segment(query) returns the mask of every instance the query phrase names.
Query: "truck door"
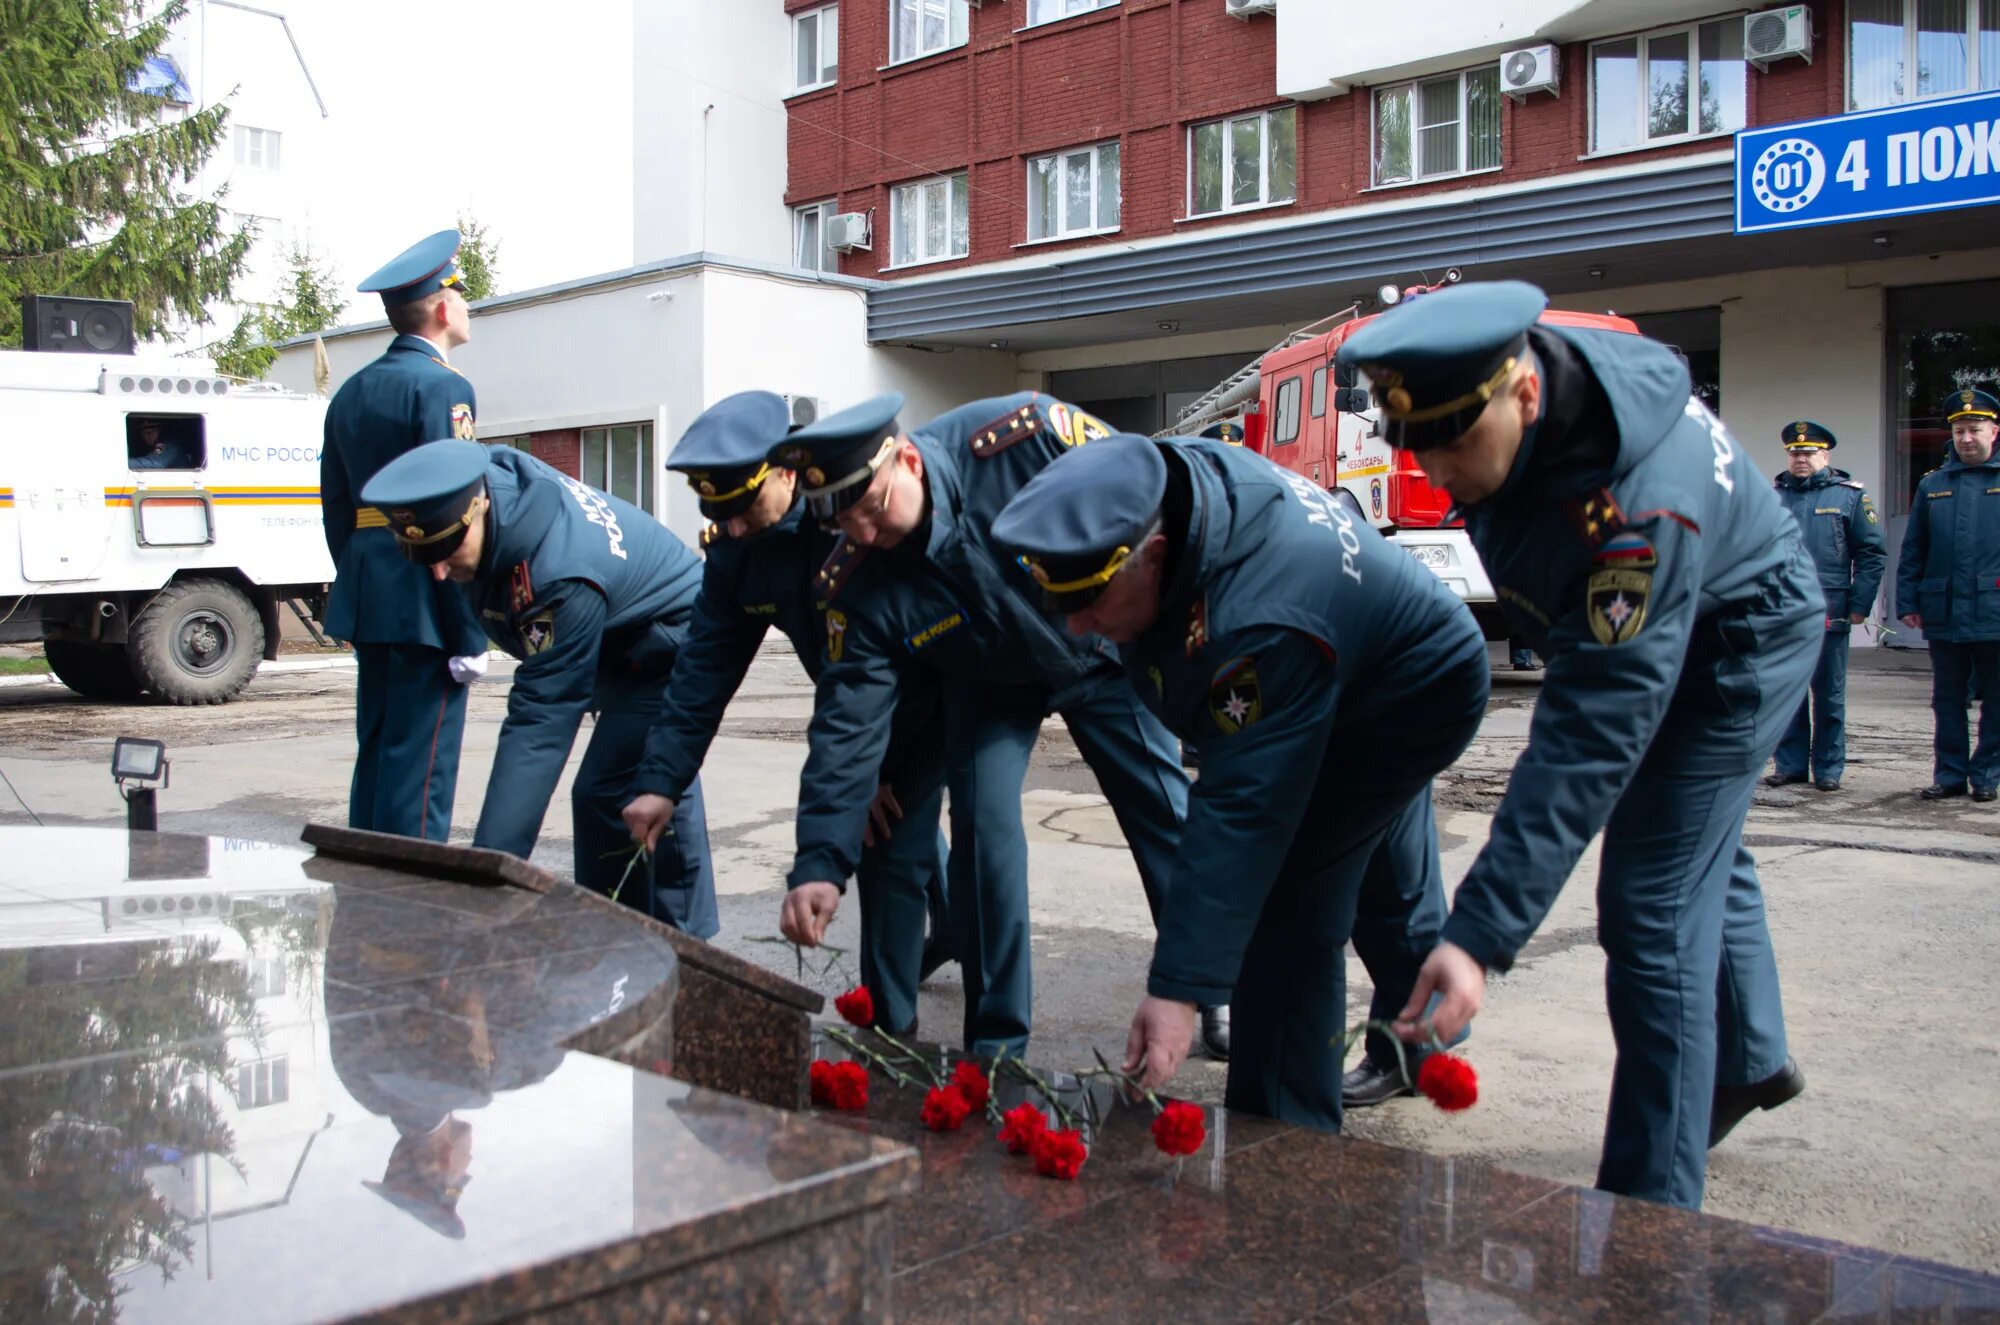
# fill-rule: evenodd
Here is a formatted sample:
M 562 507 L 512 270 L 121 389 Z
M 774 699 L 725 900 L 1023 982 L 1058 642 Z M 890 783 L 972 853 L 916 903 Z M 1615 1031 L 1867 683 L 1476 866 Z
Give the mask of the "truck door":
M 1332 419 L 1328 409 L 1328 365 L 1323 361 L 1309 365 L 1305 395 L 1305 417 L 1302 424 L 1302 449 L 1300 470 L 1320 486 L 1330 488 L 1337 482 L 1336 466 L 1332 456 Z
M 78 435 L 107 424 L 100 411 L 74 408 L 55 410 L 38 401 L 22 401 L 18 414 L 11 408 L 5 441 L 15 478 L 14 506 L 21 549 L 22 578 L 28 582 L 53 583 L 89 579 L 101 574 L 107 554 L 112 521 L 94 445 Z
M 1313 475 L 1306 464 L 1302 425 L 1304 376 L 1301 370 L 1289 372 L 1279 377 L 1271 394 L 1272 403 L 1268 455 L 1275 463 L 1299 473 Z

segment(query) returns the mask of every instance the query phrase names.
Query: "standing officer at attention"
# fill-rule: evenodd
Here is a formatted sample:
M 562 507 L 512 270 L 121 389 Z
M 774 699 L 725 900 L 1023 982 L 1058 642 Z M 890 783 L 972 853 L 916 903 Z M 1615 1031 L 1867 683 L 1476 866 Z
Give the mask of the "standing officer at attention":
M 806 517 L 793 471 L 769 465 L 766 455 L 787 435 L 789 416 L 780 396 L 755 390 L 726 398 L 697 418 L 673 450 L 668 467 L 685 473 L 711 523 L 702 537 L 707 556 L 700 590 L 660 716 L 652 728 L 623 818 L 634 839 L 652 845 L 695 780 L 724 714 L 772 625 L 785 633 L 810 676 L 819 677 L 824 627 L 815 578 L 835 539 Z M 936 717 L 936 684 L 928 678 L 905 678 L 870 832 L 857 867 L 862 915 L 861 978 L 876 1000 L 877 1024 L 895 1034 L 909 1033 L 916 1023 L 916 987 L 926 967 L 925 922 L 929 897 L 936 958 L 949 950 L 943 910 L 944 856 L 939 828 L 943 793 L 942 745 L 923 731 Z M 817 842 L 822 824 L 800 821 L 801 841 Z
M 361 283 L 360 291 L 379 293 L 396 336 L 384 354 L 346 381 L 327 407 L 320 491 L 326 537 L 336 570 L 323 622 L 328 635 L 353 644 L 358 663 L 356 713 L 358 751 L 350 788 L 350 827 L 443 841 L 449 837 L 468 683 L 485 670 L 486 636 L 462 597 L 401 556 L 380 509 L 357 503 L 357 494 L 385 464 L 429 440 L 475 437 L 475 397 L 471 383 L 447 363 L 448 352 L 470 341 L 469 313 L 456 260 L 462 237 L 446 230 L 422 240 Z
M 1093 637 L 1068 639 L 1011 585 L 1020 572 L 991 539 L 991 521 L 1030 478 L 1068 449 L 1110 434 L 1104 424 L 1060 401 L 1025 392 L 962 406 L 905 437 L 897 426 L 902 396 L 880 396 L 813 424 L 781 442 L 770 458 L 800 475 L 809 512 L 845 534 L 823 569 L 827 643 L 799 799 L 799 820 L 823 846 L 803 835 L 780 925 L 794 942 L 817 944 L 840 899 L 836 882 L 853 873 L 903 677 L 911 669 L 936 674 L 943 687 L 943 731 L 952 827 L 947 909 L 966 989 L 965 1046 L 975 1054 L 1020 1056 L 1029 1038 L 1032 1003 L 1026 845 L 1020 800 L 1032 750 L 1046 715 L 1059 712 L 1105 792 L 1132 852 L 1157 923 L 1172 867 L 1189 785 L 1173 740 L 1132 694 L 1107 643 Z M 1211 1019 L 1223 1053 L 1226 1020 Z
M 1171 1079 L 1189 1049 L 1198 1006 L 1229 1002 L 1234 1020 L 1226 1101 L 1230 1107 L 1337 1132 L 1342 1122 L 1341 1038 L 1345 1024 L 1344 946 L 1356 933 L 1357 914 L 1397 918 L 1393 941 L 1363 947 L 1384 1021 L 1404 1006 L 1445 915 L 1429 783 L 1468 746 L 1485 711 L 1490 678 L 1484 638 L 1470 614 L 1438 577 L 1389 544 L 1320 486 L 1227 442 L 1115 436 L 1058 458 L 1023 488 L 992 527 L 995 541 L 1019 553 L 1049 612 L 1065 616 L 1072 634 L 1097 634 L 1118 644 L 1129 685 L 1203 757 L 1162 910 L 1146 991 L 1129 1032 L 1125 1066 L 1152 1089 Z
M 457 583 L 501 648 L 519 660 L 473 844 L 529 858 L 585 712 L 596 713 L 594 731 L 571 788 L 575 880 L 701 939 L 719 929 L 701 795 L 694 783 L 672 814 L 672 840 L 632 869 L 634 850 L 617 809 L 626 801 L 699 587 L 701 560 L 659 523 L 626 501 L 596 491 L 520 451 L 449 440 L 429 443 L 387 465 L 364 490 L 363 499 L 384 512 L 404 555 L 437 580 Z
M 1810 420 L 1799 420 L 1780 431 L 1789 465 L 1773 482 L 1780 501 L 1799 524 L 1827 603 L 1825 634 L 1808 701 L 1804 701 L 1775 754 L 1775 772 L 1763 780 L 1772 787 L 1807 781 L 1809 764 L 1812 781 L 1819 792 L 1838 792 L 1845 762 L 1844 699 L 1851 626 L 1866 621 L 1879 589 L 1887 551 L 1876 514 L 1861 482 L 1830 466 L 1830 452 L 1838 443 L 1831 431 Z
M 1895 608 L 1904 625 L 1922 629 L 1928 642 L 1933 680 L 1934 782 L 1918 794 L 1927 801 L 1965 796 L 1969 782 L 1974 801 L 1993 802 L 2000 794 L 2000 596 L 2000 457 L 1994 452 L 2000 399 L 1982 389 L 1962 388 L 1948 396 L 1940 409 L 1951 429 L 1953 455 L 1919 481 L 1900 554 Z M 1977 747 L 1970 746 L 1966 713 L 1970 686 L 1976 681 L 1981 707 Z
M 1602 829 L 1597 928 L 1607 955 L 1607 1002 L 1617 1050 L 1599 1188 L 1698 1209 L 1708 1149 L 1754 1108 L 1775 1108 L 1804 1089 L 1787 1049 L 1777 973 L 1755 867 L 1740 834 L 1758 775 L 1793 717 L 1819 655 L 1825 605 L 1795 524 L 1719 421 L 1691 395 L 1687 369 L 1662 345 L 1627 333 L 1537 325 L 1547 297 L 1523 282 L 1456 285 L 1382 315 L 1342 345 L 1337 358 L 1369 375 L 1390 443 L 1411 450 L 1430 481 L 1449 492 L 1516 628 L 1549 664 L 1524 753 L 1401 1020 L 1404 1038 L 1451 1037 L 1479 1011 L 1488 971 L 1506 971 L 1543 920 L 1590 839 Z

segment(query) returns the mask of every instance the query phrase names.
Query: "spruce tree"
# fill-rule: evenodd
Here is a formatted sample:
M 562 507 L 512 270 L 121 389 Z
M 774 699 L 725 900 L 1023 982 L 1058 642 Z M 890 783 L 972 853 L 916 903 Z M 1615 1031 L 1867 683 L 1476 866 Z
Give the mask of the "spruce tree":
M 490 236 L 487 227 L 469 214 L 462 214 L 458 219 L 458 225 L 463 241 L 458 257 L 458 264 L 464 276 L 464 295 L 470 302 L 483 299 L 496 292 L 500 243 Z
M 246 260 L 251 237 L 231 227 L 217 200 L 194 197 L 189 188 L 223 137 L 228 111 L 221 103 L 169 120 L 164 99 L 135 89 L 135 80 L 185 11 L 185 0 L 173 0 L 150 13 L 141 0 L 35 0 L 31 3 L 0 3 L 0 346 L 21 344 L 19 295 L 32 294 L 131 300 L 139 337 L 155 337 L 178 320 L 201 321 L 209 301 L 226 299 Z
M 347 305 L 341 293 L 341 284 L 330 263 L 308 243 L 294 242 L 287 255 L 287 278 L 279 303 L 248 307 L 229 336 L 205 346 L 198 352 L 213 358 L 219 370 L 233 377 L 262 379 L 279 356 L 277 346 L 292 337 L 324 331 L 334 326 Z

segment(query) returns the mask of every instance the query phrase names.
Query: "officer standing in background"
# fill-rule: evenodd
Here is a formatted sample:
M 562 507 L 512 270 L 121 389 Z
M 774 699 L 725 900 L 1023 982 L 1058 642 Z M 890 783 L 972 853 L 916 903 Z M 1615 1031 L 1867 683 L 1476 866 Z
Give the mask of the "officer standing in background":
M 1369 375 L 1389 443 L 1411 450 L 1430 481 L 1449 492 L 1515 626 L 1549 662 L 1524 753 L 1400 1022 L 1406 1040 L 1453 1035 L 1479 1011 L 1488 971 L 1506 971 L 1545 917 L 1587 844 L 1602 829 L 1597 928 L 1608 958 L 1607 999 L 1617 1053 L 1598 1187 L 1617 1193 L 1698 1209 L 1708 1150 L 1753 1109 L 1778 1107 L 1805 1087 L 1787 1049 L 1777 972 L 1755 867 L 1740 834 L 1758 775 L 1793 716 L 1819 655 L 1825 605 L 1796 525 L 1720 422 L 1693 398 L 1685 365 L 1660 344 L 1626 333 L 1537 325 L 1547 297 L 1531 284 L 1500 282 L 1454 286 L 1383 314 L 1342 345 L 1337 358 Z
M 360 291 L 379 293 L 396 336 L 384 354 L 343 383 L 326 410 L 321 468 L 321 497 L 326 538 L 336 570 L 325 613 L 326 634 L 352 644 L 357 657 L 357 756 L 351 782 L 349 826 L 445 842 L 449 837 L 466 699 L 465 685 L 485 670 L 486 635 L 462 597 L 402 557 L 379 509 L 357 503 L 357 494 L 385 464 L 429 440 L 474 437 L 476 399 L 471 382 L 447 364 L 448 353 L 470 341 L 469 313 L 456 260 L 462 237 L 445 230 L 420 241 L 360 284 Z
M 711 524 L 702 536 L 706 557 L 700 594 L 669 685 L 662 715 L 652 728 L 623 818 L 634 839 L 652 845 L 697 775 L 722 720 L 771 626 L 783 631 L 810 676 L 820 675 L 824 624 L 816 593 L 818 572 L 835 539 L 806 517 L 793 471 L 768 464 L 767 455 L 788 433 L 788 409 L 774 392 L 752 391 L 725 398 L 696 419 L 675 447 L 667 466 L 685 474 Z M 944 848 L 939 829 L 943 792 L 942 745 L 923 730 L 936 719 L 936 684 L 929 677 L 906 677 L 902 687 L 868 841 L 857 865 L 861 907 L 860 979 L 874 994 L 878 1025 L 896 1034 L 914 1033 L 918 981 L 950 948 L 944 913 Z M 801 841 L 815 844 L 823 824 L 800 822 Z M 933 948 L 924 946 L 927 899 L 930 903 Z
M 1780 431 L 1789 467 L 1773 480 L 1780 501 L 1799 524 L 1826 600 L 1825 635 L 1809 695 L 1775 752 L 1775 772 L 1763 780 L 1772 787 L 1808 781 L 1808 768 L 1817 791 L 1838 792 L 1845 762 L 1845 688 L 1851 627 L 1867 620 L 1879 589 L 1886 558 L 1885 541 L 1864 484 L 1830 465 L 1830 452 L 1838 443 L 1833 433 L 1815 422 L 1799 419 Z
M 1128 683 L 1183 739 L 1198 742 L 1203 758 L 1164 903 L 1146 991 L 1129 1030 L 1125 1067 L 1152 1089 L 1167 1083 L 1189 1050 L 1198 1006 L 1229 1002 L 1233 1018 L 1227 1106 L 1333 1132 L 1342 1124 L 1341 1038 L 1345 1025 L 1344 945 L 1353 937 L 1375 981 L 1375 1015 L 1387 1021 L 1406 1003 L 1445 916 L 1430 782 L 1468 746 L 1486 709 L 1490 672 L 1482 631 L 1447 587 L 1317 485 L 1225 442 L 1118 435 L 1062 456 L 1026 484 L 992 526 L 995 541 L 1019 554 L 1049 612 L 1065 616 L 1072 634 L 1097 634 L 1118 644 Z M 1357 912 L 1373 919 L 1373 949 L 1357 926 Z
M 1922 629 L 1928 642 L 1933 681 L 1934 781 L 1918 795 L 1927 801 L 1965 796 L 1969 782 L 1974 801 L 1993 802 L 2000 793 L 2000 619 L 2000 458 L 1995 455 L 1996 419 L 2000 419 L 2000 398 L 1978 388 L 1962 388 L 1948 396 L 1940 409 L 1951 429 L 1953 455 L 1918 482 L 1898 564 L 1896 610 L 1904 625 Z M 1970 746 L 1966 710 L 1975 681 L 1981 704 L 1977 748 Z
M 701 560 L 659 523 L 626 501 L 598 492 L 518 450 L 450 440 L 429 443 L 385 466 L 368 485 L 363 500 L 384 511 L 404 555 L 442 582 L 458 584 L 500 647 L 519 660 L 473 845 L 529 858 L 584 714 L 596 713 L 595 727 L 572 787 L 575 880 L 701 939 L 719 929 L 701 794 L 692 783 L 672 815 L 672 839 L 634 868 L 634 849 L 620 816 L 664 693 L 699 586 Z
M 1158 923 L 1185 809 L 1188 783 L 1172 738 L 1134 697 L 1107 642 L 1066 637 L 1012 586 L 1020 571 L 991 540 L 990 522 L 1030 478 L 1067 449 L 1109 435 L 1108 426 L 1062 402 L 1026 392 L 964 405 L 905 437 L 899 428 L 900 395 L 879 396 L 801 430 L 777 446 L 771 460 L 800 474 L 809 512 L 845 534 L 823 570 L 827 644 L 799 798 L 801 825 L 824 825 L 821 847 L 801 844 L 780 926 L 796 943 L 817 944 L 839 901 L 838 881 L 853 873 L 902 678 L 912 669 L 937 675 L 943 687 L 943 731 L 952 826 L 947 906 L 966 990 L 965 1046 L 974 1054 L 1022 1054 L 1029 1037 L 1032 1002 L 1023 785 L 1045 716 L 1059 712 L 1115 811 Z M 1226 1053 L 1226 1011 L 1210 1017 L 1212 1051 Z

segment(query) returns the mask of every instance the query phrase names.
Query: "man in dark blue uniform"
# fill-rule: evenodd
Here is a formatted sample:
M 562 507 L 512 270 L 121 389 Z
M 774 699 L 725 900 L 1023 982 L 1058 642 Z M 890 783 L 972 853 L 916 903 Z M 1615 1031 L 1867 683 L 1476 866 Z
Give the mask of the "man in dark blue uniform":
M 422 240 L 361 283 L 361 291 L 379 293 L 396 336 L 385 353 L 345 382 L 329 404 L 324 426 L 321 490 L 325 535 L 337 570 L 324 615 L 327 634 L 354 645 L 358 667 L 356 707 L 357 755 L 350 790 L 350 827 L 443 841 L 449 837 L 466 698 L 465 684 L 483 670 L 488 641 L 462 597 L 402 557 L 380 511 L 356 501 L 363 487 L 386 463 L 426 442 L 445 437 L 474 438 L 476 398 L 471 383 L 446 362 L 449 352 L 469 341 L 469 315 L 456 258 L 461 236 L 448 230 Z
M 817 944 L 840 899 L 836 883 L 853 872 L 903 676 L 913 669 L 940 677 L 951 821 L 948 908 L 966 992 L 965 1044 L 975 1054 L 1021 1054 L 1031 1022 L 1027 857 L 1020 798 L 1033 746 L 1047 714 L 1060 713 L 1118 817 L 1157 920 L 1186 804 L 1187 780 L 1171 737 L 1132 695 L 1106 641 L 1067 638 L 1010 586 L 1019 573 L 990 539 L 990 523 L 1022 485 L 1064 451 L 1110 433 L 1100 421 L 1046 396 L 1025 392 L 962 406 L 905 437 L 897 427 L 901 396 L 878 397 L 807 427 L 778 445 L 770 458 L 800 474 L 809 511 L 845 534 L 822 572 L 827 641 L 800 794 L 801 845 L 780 923 L 787 937 Z
M 771 626 L 785 633 L 810 676 L 818 678 L 824 629 L 815 578 L 835 539 L 806 517 L 793 471 L 768 464 L 768 452 L 788 434 L 788 410 L 779 395 L 753 390 L 728 397 L 698 417 L 676 445 L 668 467 L 685 473 L 711 523 L 703 536 L 706 559 L 701 588 L 659 719 L 654 725 L 623 816 L 635 840 L 652 844 L 695 779 L 722 719 Z M 898 1034 L 915 1030 L 917 984 L 931 961 L 941 959 L 949 944 L 943 910 L 944 856 L 939 828 L 943 790 L 941 745 L 920 735 L 936 714 L 936 684 L 923 677 L 905 679 L 868 837 L 857 867 L 861 907 L 860 975 L 874 996 L 878 1025 Z M 926 957 L 924 934 L 928 898 L 936 901 L 931 913 L 935 949 Z M 823 825 L 800 825 L 808 835 Z
M 1324 489 L 1239 447 L 1217 441 L 1116 436 L 1063 456 L 1024 486 L 993 526 L 993 539 L 1018 553 L 1050 612 L 1066 616 L 1069 631 L 1117 643 L 1128 682 L 1169 727 L 1203 752 L 1142 1002 L 1131 1024 L 1124 1069 L 1156 1088 L 1172 1077 L 1190 1046 L 1197 1006 L 1229 1001 L 1233 1016 L 1228 1106 L 1334 1131 L 1342 1121 L 1341 1043 L 1345 1020 L 1344 946 L 1357 932 L 1357 915 L 1402 918 L 1395 939 L 1364 949 L 1375 984 L 1376 1014 L 1386 1020 L 1406 1002 L 1444 916 L 1430 782 L 1468 746 L 1485 711 L 1490 676 L 1484 640 L 1469 612 L 1435 575 L 1389 544 Z
M 516 672 L 473 845 L 529 857 L 585 713 L 596 713 L 594 731 L 572 785 L 575 881 L 705 940 L 719 929 L 699 783 L 691 783 L 672 816 L 672 837 L 639 863 L 620 815 L 643 753 L 647 732 L 659 715 L 667 683 L 699 587 L 701 560 L 659 523 L 629 503 L 594 490 L 515 449 L 439 440 L 384 466 L 364 492 L 364 500 L 383 511 L 403 553 L 438 579 L 459 584 L 498 645 L 522 663 Z
M 1951 429 L 1953 452 L 1944 464 L 1919 480 L 1899 559 L 1895 609 L 1905 625 L 1922 629 L 1929 646 L 1933 679 L 1934 783 L 1918 794 L 1927 801 L 1965 796 L 1969 782 L 1973 800 L 1988 803 L 2000 798 L 2000 590 L 2000 459 L 1995 450 L 2000 397 L 1970 386 L 1953 392 L 1940 407 Z M 1981 709 L 1977 747 L 1970 744 L 1966 710 L 1975 681 Z
M 1804 1089 L 1787 1049 L 1778 979 L 1757 874 L 1740 834 L 1758 775 L 1793 716 L 1818 658 L 1825 604 L 1797 528 L 1725 428 L 1691 394 L 1686 368 L 1667 348 L 1628 333 L 1538 325 L 1546 296 L 1529 284 L 1505 282 L 1454 286 L 1382 315 L 1343 344 L 1337 357 L 1369 375 L 1389 442 L 1411 450 L 1428 477 L 1452 496 L 1514 625 L 1549 662 L 1527 743 L 1494 819 L 1489 841 L 1456 892 L 1452 913 L 1400 1021 L 1405 1039 L 1454 1034 L 1479 1010 L 1488 970 L 1506 971 L 1545 916 L 1591 838 L 1604 831 L 1597 909 L 1617 1058 L 1598 1185 L 1606 1190 L 1693 1208 L 1701 1203 L 1707 1150 L 1753 1109 L 1777 1107 Z
M 1845 687 L 1851 627 L 1868 619 L 1881 583 L 1887 551 L 1877 515 L 1861 482 L 1829 464 L 1837 439 L 1827 428 L 1807 419 L 1788 424 L 1779 437 L 1788 454 L 1788 469 L 1774 478 L 1774 490 L 1800 526 L 1827 604 L 1824 640 L 1809 694 L 1775 753 L 1775 772 L 1763 780 L 1774 787 L 1811 780 L 1820 792 L 1838 792 L 1845 762 Z

